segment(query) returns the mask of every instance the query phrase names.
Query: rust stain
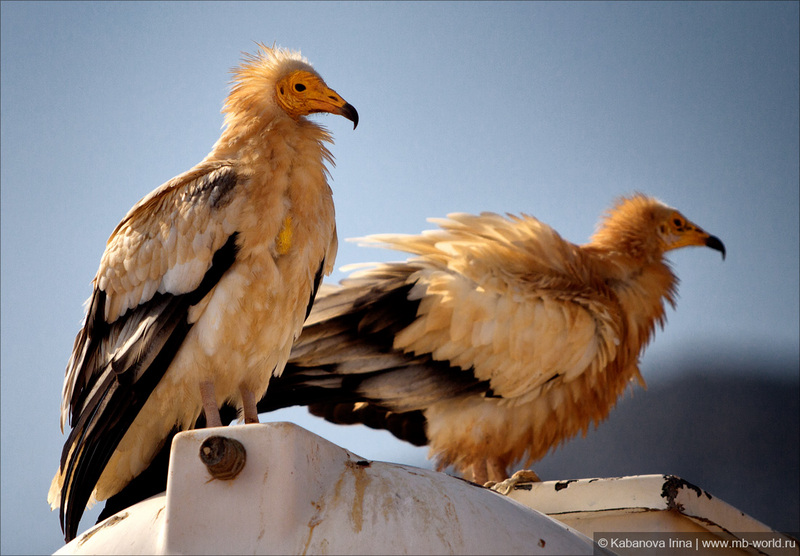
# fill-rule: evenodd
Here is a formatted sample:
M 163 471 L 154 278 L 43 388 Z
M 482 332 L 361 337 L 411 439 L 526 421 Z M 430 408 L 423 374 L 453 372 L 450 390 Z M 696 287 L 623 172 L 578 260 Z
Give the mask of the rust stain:
M 345 475 L 343 472 L 339 477 L 335 485 L 334 484 L 333 501 L 337 501 L 340 495 L 341 488 Z
M 345 463 L 345 472 L 341 473 L 334 487 L 333 500 L 335 505 L 340 498 L 342 486 L 347 475 L 346 471 L 350 471 L 354 479 L 354 485 L 353 489 L 354 493 L 350 514 L 354 532 L 359 533 L 363 527 L 363 508 L 365 491 L 371 480 L 367 470 L 370 466 L 370 462 L 363 460 L 353 461 L 349 459 Z
M 443 510 L 444 516 L 444 520 L 439 513 L 430 515 L 430 510 L 426 509 L 426 511 L 429 515 L 426 520 L 427 523 L 431 523 L 442 522 L 447 524 L 447 527 L 437 526 L 435 530 L 436 535 L 448 552 L 454 552 L 453 543 L 455 542 L 456 546 L 464 544 L 463 537 L 463 527 L 460 523 L 456 506 L 446 490 L 441 486 L 430 481 L 427 490 L 438 490 L 438 496 L 444 504 Z M 421 504 L 423 508 L 427 504 Z
M 308 552 L 315 528 L 323 521 L 324 504 L 320 502 L 312 501 L 311 504 L 314 508 L 314 512 L 311 517 L 308 523 L 308 534 L 302 550 L 303 555 L 307 554 Z
M 259 521 L 262 525 L 257 539 L 260 541 L 266 533 L 266 524 L 268 521 L 269 511 L 269 502 L 263 500 L 259 505 L 259 511 L 260 517 Z M 261 492 L 269 492 L 268 484 L 270 472 L 268 464 L 264 465 L 261 481 L 262 481 L 262 485 Z
M 363 460 L 355 462 L 347 460 L 346 467 L 352 472 L 354 479 L 354 497 L 351 509 L 351 520 L 356 533 L 362 532 L 363 524 L 364 495 L 367 487 L 371 480 L 366 470 L 370 463 Z
M 118 523 L 122 521 L 129 516 L 129 512 L 124 512 L 123 514 L 119 514 L 111 517 L 106 520 L 100 525 L 83 534 L 80 538 L 78 542 L 78 546 L 82 546 L 86 542 L 95 534 L 101 530 L 105 528 L 112 527 Z

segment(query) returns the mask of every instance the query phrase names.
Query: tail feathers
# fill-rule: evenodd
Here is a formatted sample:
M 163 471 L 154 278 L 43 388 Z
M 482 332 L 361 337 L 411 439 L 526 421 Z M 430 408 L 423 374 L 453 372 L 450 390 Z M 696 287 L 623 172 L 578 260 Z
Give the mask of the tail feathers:
M 259 411 L 264 412 L 295 405 L 306 405 L 312 413 L 335 423 L 346 424 L 361 423 L 373 428 L 388 430 L 397 437 L 417 445 L 427 444 L 425 409 L 439 401 L 488 390 L 488 383 L 478 380 L 471 371 L 451 366 L 447 361 L 434 361 L 430 354 L 413 354 L 394 349 L 394 337 L 416 320 L 420 301 L 410 297 L 421 267 L 409 263 L 399 264 L 389 263 L 354 273 L 339 286 L 322 286 L 301 336 L 295 344 L 289 362 L 280 377 L 274 377 L 265 396 L 258 404 Z
M 402 413 L 396 413 L 379 406 L 363 402 L 352 404 L 313 404 L 309 406 L 309 412 L 336 424 L 362 424 L 374 429 L 390 431 L 397 438 L 408 442 L 416 446 L 424 446 L 428 444 L 428 440 L 426 432 L 426 421 L 422 411 L 413 411 Z

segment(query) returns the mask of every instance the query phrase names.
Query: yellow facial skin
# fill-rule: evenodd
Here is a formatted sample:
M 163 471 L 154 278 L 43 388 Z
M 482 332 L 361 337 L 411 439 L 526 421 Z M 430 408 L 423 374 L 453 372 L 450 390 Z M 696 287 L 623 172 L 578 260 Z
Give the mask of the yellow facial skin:
M 282 109 L 293 118 L 319 112 L 325 112 L 342 116 L 354 122 L 354 130 L 358 123 L 358 114 L 355 108 L 344 100 L 340 95 L 328 87 L 321 78 L 307 71 L 297 70 L 288 74 L 277 82 L 275 93 L 277 102 Z
M 724 260 L 726 252 L 724 245 L 717 237 L 709 234 L 701 228 L 687 219 L 679 211 L 671 211 L 661 223 L 659 226 L 659 234 L 661 239 L 665 246 L 665 251 L 690 246 L 705 246 L 720 251 Z

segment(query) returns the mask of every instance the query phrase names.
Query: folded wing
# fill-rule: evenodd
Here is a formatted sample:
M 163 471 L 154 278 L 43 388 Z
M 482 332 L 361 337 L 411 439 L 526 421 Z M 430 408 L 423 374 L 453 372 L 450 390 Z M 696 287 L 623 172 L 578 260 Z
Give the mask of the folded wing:
M 68 421 L 72 428 L 62 452 L 60 470 L 53 482 L 49 500 L 54 507 L 60 505 L 62 526 L 73 532 L 98 480 L 115 449 L 170 364 L 192 325 L 190 310 L 212 290 L 236 259 L 236 234 L 230 211 L 237 178 L 233 168 L 223 162 L 201 166 L 168 182 L 145 198 L 130 211 L 110 237 L 97 274 L 84 325 L 77 336 L 66 373 L 62 403 L 62 430 Z

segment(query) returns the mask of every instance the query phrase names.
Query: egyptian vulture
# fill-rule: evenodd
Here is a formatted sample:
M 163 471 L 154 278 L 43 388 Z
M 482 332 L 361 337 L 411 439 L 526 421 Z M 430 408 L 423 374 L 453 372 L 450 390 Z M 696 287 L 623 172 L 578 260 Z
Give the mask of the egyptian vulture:
M 722 242 L 685 218 L 681 213 L 648 196 L 636 194 L 619 200 L 605 216 L 588 244 L 578 245 L 565 241 L 550 227 L 531 216 L 450 214 L 448 219 L 432 220 L 442 228 L 419 235 L 376 235 L 365 242 L 414 254 L 407 262 L 387 263 L 353 273 L 339 285 L 321 290 L 283 375 L 275 381 L 259 404 L 261 412 L 296 404 L 309 405 L 312 412 L 336 423 L 361 423 L 390 430 L 397 437 L 429 448 L 440 469 L 450 466 L 477 483 L 506 479 L 514 462 L 529 464 L 543 457 L 549 450 L 604 419 L 632 379 L 644 384 L 637 364 L 657 325 L 665 324 L 665 302 L 674 307 L 678 280 L 664 256 L 668 251 L 687 246 L 706 246 L 726 254 Z
M 67 542 L 74 537 L 86 504 L 115 495 L 147 467 L 170 434 L 194 426 L 201 412 L 209 426 L 222 424 L 218 408 L 227 403 L 240 408 L 246 423 L 259 422 L 255 402 L 263 396 L 272 377 L 281 373 L 323 276 L 331 272 L 338 247 L 332 193 L 326 178 L 333 158 L 326 145 L 332 142 L 329 132 L 305 116 L 320 112 L 338 114 L 358 124 L 358 112 L 330 87 L 299 53 L 260 45 L 256 54 L 246 56 L 233 73 L 231 92 L 224 103 L 224 132 L 203 161 L 150 193 L 131 209 L 110 236 L 95 277 L 83 328 L 77 335 L 64 382 L 61 416 L 62 432 L 68 421 L 71 428 L 47 499 L 53 508 L 60 507 L 60 518 Z

